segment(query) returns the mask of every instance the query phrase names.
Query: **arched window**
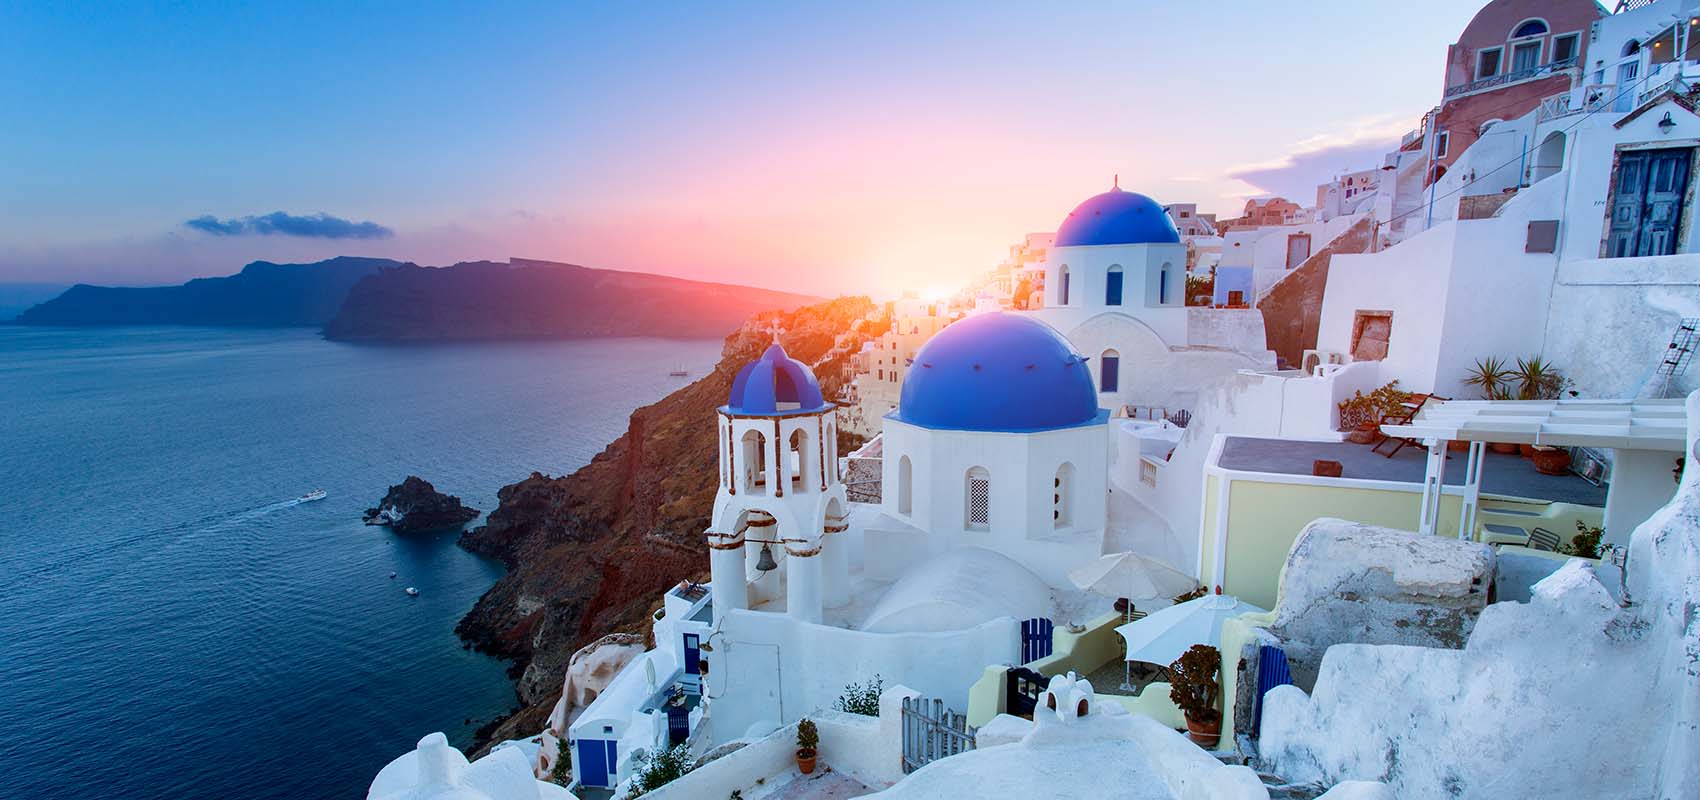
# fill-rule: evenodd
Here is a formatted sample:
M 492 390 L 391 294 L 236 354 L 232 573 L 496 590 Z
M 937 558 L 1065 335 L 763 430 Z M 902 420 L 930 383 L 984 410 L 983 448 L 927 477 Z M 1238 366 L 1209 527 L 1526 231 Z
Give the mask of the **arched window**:
M 1065 528 L 1071 524 L 1071 495 L 1074 469 L 1070 463 L 1065 462 L 1058 469 L 1054 479 L 1053 488 L 1053 524 L 1055 528 Z
M 1066 264 L 1059 267 L 1058 289 L 1059 305 L 1068 305 L 1070 293 L 1070 276 L 1068 267 Z
M 756 492 L 765 487 L 767 479 L 767 445 L 764 437 L 759 431 L 749 430 L 740 439 L 739 467 L 743 477 L 743 487 L 746 492 Z
M 1544 139 L 1535 154 L 1529 177 L 1530 183 L 1538 182 L 1563 170 L 1566 145 L 1566 135 L 1561 131 L 1554 131 Z
M 1627 57 L 1635 55 L 1639 53 L 1641 48 L 1640 42 L 1635 40 L 1629 40 L 1623 47 L 1621 53 L 1621 57 Z
M 980 466 L 969 469 L 966 475 L 965 514 L 965 527 L 971 530 L 985 530 L 989 529 L 990 507 L 990 483 L 989 472 Z
M 1100 391 L 1104 393 L 1113 393 L 1119 391 L 1119 352 L 1112 349 L 1103 352 L 1100 357 Z
M 898 512 L 903 515 L 912 515 L 912 464 L 909 456 L 905 455 L 900 458 L 898 466 L 898 483 L 897 492 Z
M 811 444 L 809 436 L 802 428 L 794 431 L 790 438 L 784 474 L 792 487 L 800 486 L 806 489 L 810 480 L 809 457 Z
M 1123 269 L 1118 265 L 1114 265 L 1109 268 L 1106 278 L 1105 304 L 1109 306 L 1121 306 L 1123 301 Z
M 1541 19 L 1530 19 L 1519 24 L 1513 31 L 1510 38 L 1517 39 L 1546 34 L 1549 29 L 1547 24 Z

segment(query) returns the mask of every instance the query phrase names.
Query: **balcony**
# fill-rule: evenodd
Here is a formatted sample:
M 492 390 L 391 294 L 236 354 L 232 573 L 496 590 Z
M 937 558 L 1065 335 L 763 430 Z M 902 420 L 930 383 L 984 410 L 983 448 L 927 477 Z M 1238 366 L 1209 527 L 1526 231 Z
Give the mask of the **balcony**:
M 1566 61 L 1553 62 L 1528 69 L 1505 73 L 1480 79 L 1467 83 L 1448 87 L 1444 95 L 1448 99 L 1558 74 L 1565 72 L 1576 66 L 1576 59 L 1564 60 Z

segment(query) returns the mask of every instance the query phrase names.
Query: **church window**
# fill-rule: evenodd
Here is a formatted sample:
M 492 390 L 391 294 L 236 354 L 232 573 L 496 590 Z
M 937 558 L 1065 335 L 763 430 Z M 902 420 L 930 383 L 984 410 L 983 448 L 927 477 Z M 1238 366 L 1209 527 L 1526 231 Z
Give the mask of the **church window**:
M 912 464 L 909 456 L 905 455 L 899 459 L 898 480 L 898 512 L 903 515 L 912 515 Z
M 1123 270 L 1119 265 L 1110 267 L 1107 276 L 1105 305 L 1118 306 L 1122 305 L 1123 289 Z
M 989 528 L 990 506 L 990 487 L 989 472 L 982 467 L 974 467 L 968 471 L 966 478 L 966 527 L 975 530 L 985 530 Z
M 1107 350 L 1100 356 L 1100 391 L 1104 393 L 1113 393 L 1119 391 L 1119 352 L 1115 350 Z

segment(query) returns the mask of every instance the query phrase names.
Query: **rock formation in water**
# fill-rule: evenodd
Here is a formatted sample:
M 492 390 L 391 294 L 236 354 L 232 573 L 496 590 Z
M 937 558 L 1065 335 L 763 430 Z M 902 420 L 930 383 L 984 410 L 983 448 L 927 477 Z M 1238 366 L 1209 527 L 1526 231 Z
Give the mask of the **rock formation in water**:
M 404 265 L 384 270 L 353 287 L 340 312 L 324 326 L 327 339 L 349 341 L 410 342 L 648 336 L 691 338 L 720 337 L 757 312 L 792 309 L 820 300 L 808 296 L 643 273 L 598 269 L 552 262 L 512 259 L 508 263 L 472 262 L 437 268 Z
M 409 475 L 401 484 L 391 486 L 377 507 L 365 510 L 364 521 L 370 525 L 385 525 L 398 533 L 413 533 L 457 528 L 477 517 L 480 512 L 476 509 L 463 505 L 459 497 L 438 492 L 430 483 L 416 476 Z
M 83 326 L 161 324 L 264 327 L 319 326 L 334 317 L 353 285 L 384 267 L 400 267 L 402 263 L 385 259 L 340 257 L 309 264 L 280 264 L 258 261 L 249 264 L 234 276 L 195 279 L 178 286 L 142 287 L 107 287 L 78 284 L 57 297 L 27 310 L 16 319 L 19 324 Z
M 717 479 L 715 408 L 725 403 L 735 371 L 770 344 L 769 324 L 778 316 L 787 352 L 814 366 L 827 398 L 836 396 L 843 367 L 862 342 L 862 332 L 837 340 L 873 307 L 866 298 L 845 298 L 752 320 L 727 338 L 720 363 L 705 377 L 632 414 L 627 432 L 576 473 L 558 478 L 537 474 L 499 491 L 500 504 L 481 527 L 463 534 L 460 544 L 472 551 L 502 560 L 509 570 L 460 622 L 456 632 L 482 650 L 513 660 L 521 711 L 482 733 L 486 741 L 533 735 L 547 725 L 571 656 L 582 646 L 613 631 L 647 634 L 650 617 L 664 592 L 682 578 L 706 578 L 707 558 L 702 536 L 710 521 Z M 850 452 L 856 442 L 845 440 L 839 452 Z

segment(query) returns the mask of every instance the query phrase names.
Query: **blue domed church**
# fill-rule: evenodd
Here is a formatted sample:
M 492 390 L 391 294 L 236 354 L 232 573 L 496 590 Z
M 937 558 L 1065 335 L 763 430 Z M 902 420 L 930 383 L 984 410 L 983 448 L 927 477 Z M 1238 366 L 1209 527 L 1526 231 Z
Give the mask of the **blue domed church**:
M 1044 308 L 1027 312 L 1062 332 L 1073 346 L 1085 356 L 1098 404 L 1117 411 L 1129 407 L 1171 412 L 1192 407 L 1206 385 L 1240 369 L 1273 369 L 1275 359 L 1267 348 L 1261 313 L 1255 309 L 1190 308 L 1186 306 L 1187 248 L 1163 206 L 1150 197 L 1115 186 L 1080 203 L 1061 222 L 1045 262 Z
M 1059 565 L 1097 556 L 1106 517 L 1108 411 L 1100 407 L 1088 360 L 1051 326 L 1033 317 L 1009 313 L 973 315 L 945 328 L 920 349 L 902 385 L 900 406 L 884 419 L 881 505 L 886 524 L 869 526 L 867 534 L 868 571 L 877 578 L 882 571 L 876 553 L 900 554 L 906 561 L 883 566 L 894 574 L 919 554 L 975 545 L 1001 552 L 1057 585 L 1067 585 Z

